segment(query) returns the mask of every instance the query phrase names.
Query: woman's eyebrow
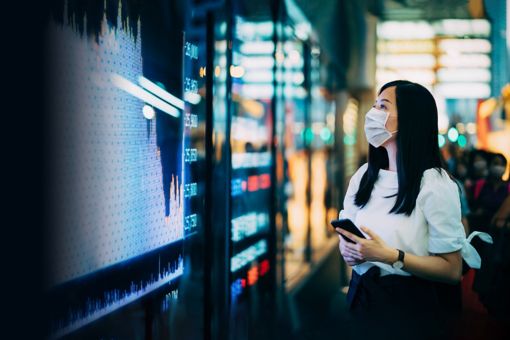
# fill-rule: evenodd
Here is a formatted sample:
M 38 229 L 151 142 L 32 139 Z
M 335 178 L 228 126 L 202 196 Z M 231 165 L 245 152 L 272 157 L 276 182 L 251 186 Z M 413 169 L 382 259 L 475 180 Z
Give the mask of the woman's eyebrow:
M 389 100 L 385 99 L 381 99 L 381 101 L 385 101 L 389 103 L 391 103 Z

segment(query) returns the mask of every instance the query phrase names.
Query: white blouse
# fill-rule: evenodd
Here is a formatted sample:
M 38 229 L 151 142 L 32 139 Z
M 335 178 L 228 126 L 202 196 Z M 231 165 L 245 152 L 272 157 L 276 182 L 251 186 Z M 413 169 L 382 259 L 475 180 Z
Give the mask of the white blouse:
M 436 169 L 429 169 L 424 172 L 421 183 L 421 188 L 416 201 L 416 206 L 411 215 L 389 213 L 396 201 L 396 194 L 398 190 L 398 177 L 396 172 L 381 169 L 368 202 L 363 208 L 356 207 L 354 200 L 361 179 L 369 164 L 363 164 L 351 178 L 344 201 L 344 208 L 340 213 L 340 218 L 349 218 L 358 226 L 366 226 L 377 234 L 390 246 L 418 256 L 424 256 L 434 254 L 448 253 L 460 250 L 463 258 L 468 265 L 473 268 L 480 268 L 481 260 L 477 252 L 470 242 L 474 236 L 478 236 L 486 242 L 492 243 L 492 238 L 487 233 L 473 232 L 467 239 L 461 220 L 461 214 L 459 190 L 455 182 L 449 178 L 448 174 L 442 169 L 440 174 Z M 378 262 L 365 262 L 352 268 L 361 275 L 374 265 L 381 268 L 381 275 L 395 274 L 404 275 L 412 275 L 403 270 L 395 269 L 390 265 Z

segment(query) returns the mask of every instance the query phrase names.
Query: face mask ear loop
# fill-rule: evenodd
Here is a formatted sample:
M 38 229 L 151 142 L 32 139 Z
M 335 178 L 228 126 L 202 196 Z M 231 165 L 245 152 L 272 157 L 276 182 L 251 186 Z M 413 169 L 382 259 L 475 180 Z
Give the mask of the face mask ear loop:
M 378 110 L 385 113 L 386 114 L 386 118 L 384 123 L 384 127 L 386 131 L 387 131 L 392 135 L 394 135 L 397 131 L 398 133 L 398 129 L 393 132 L 388 131 L 386 127 L 386 124 L 389 118 L 390 114 L 389 112 L 386 112 L 382 110 Z
M 387 131 L 386 127 L 386 124 L 389 118 L 390 114 L 391 113 L 381 110 L 380 111 L 385 113 L 386 115 L 386 117 L 384 123 L 384 127 Z

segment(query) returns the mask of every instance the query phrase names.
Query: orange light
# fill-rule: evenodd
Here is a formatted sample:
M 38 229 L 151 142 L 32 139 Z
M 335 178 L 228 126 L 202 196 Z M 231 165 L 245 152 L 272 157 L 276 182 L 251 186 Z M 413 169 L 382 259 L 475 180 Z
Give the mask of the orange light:
M 200 67 L 199 74 L 201 78 L 205 77 L 206 75 L 206 67 Z
M 255 284 L 258 280 L 259 273 L 258 271 L 258 267 L 256 266 L 254 267 L 253 267 L 249 270 L 247 275 L 248 281 L 248 285 L 251 286 Z
M 259 188 L 259 183 L 258 176 L 249 176 L 248 179 L 248 191 L 250 192 L 257 191 Z
M 268 174 L 263 174 L 259 176 L 259 183 L 260 189 L 266 189 L 270 187 L 271 183 L 270 175 Z

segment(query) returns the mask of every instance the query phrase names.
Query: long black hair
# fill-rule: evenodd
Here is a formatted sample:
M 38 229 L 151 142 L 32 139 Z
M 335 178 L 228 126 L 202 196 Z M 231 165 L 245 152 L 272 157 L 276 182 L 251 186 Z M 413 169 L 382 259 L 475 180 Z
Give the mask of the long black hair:
M 416 205 L 416 199 L 420 191 L 421 181 L 424 171 L 431 168 L 435 168 L 439 171 L 446 168 L 441 158 L 438 142 L 438 115 L 436 103 L 432 95 L 426 88 L 419 84 L 403 80 L 398 80 L 387 83 L 379 90 L 379 94 L 389 87 L 395 87 L 396 99 L 396 105 L 398 113 L 398 132 L 396 138 L 397 152 L 398 191 L 396 195 L 396 201 L 390 213 L 411 215 Z M 355 204 L 359 207 L 364 207 L 369 200 L 380 169 L 386 169 L 389 165 L 388 155 L 385 148 L 369 145 L 368 160 L 368 168 L 361 179 L 358 191 L 355 197 Z

